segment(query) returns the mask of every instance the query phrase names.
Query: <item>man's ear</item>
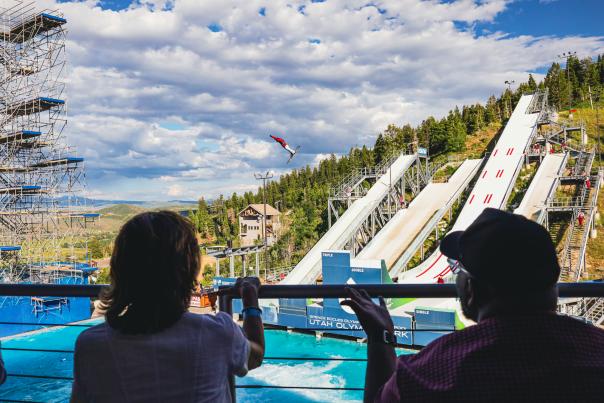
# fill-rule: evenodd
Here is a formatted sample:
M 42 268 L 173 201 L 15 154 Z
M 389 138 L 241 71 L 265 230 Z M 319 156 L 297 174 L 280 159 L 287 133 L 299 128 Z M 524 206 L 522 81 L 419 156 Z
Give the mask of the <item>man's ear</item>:
M 476 301 L 476 285 L 474 279 L 469 276 L 466 276 L 465 285 L 466 303 L 468 307 L 472 307 L 475 305 Z

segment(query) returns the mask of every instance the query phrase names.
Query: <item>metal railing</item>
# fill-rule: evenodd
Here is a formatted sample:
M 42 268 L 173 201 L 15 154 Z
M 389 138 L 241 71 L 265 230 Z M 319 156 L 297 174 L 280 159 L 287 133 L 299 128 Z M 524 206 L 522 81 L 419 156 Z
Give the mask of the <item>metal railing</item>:
M 395 150 L 390 152 L 386 158 L 379 163 L 372 167 L 364 167 L 355 169 L 340 180 L 338 184 L 330 189 L 330 197 L 343 198 L 350 197 L 355 198 L 359 198 L 365 195 L 357 190 L 359 185 L 367 178 L 378 178 L 386 173 L 398 158 L 403 155 L 410 155 L 404 151 L 406 150 Z
M 398 298 L 457 298 L 455 284 L 369 284 L 343 285 L 276 285 L 262 286 L 259 291 L 259 298 L 264 299 L 287 298 L 340 298 L 347 297 L 346 288 L 365 289 L 371 297 Z M 46 284 L 0 284 L 0 296 L 96 297 L 106 285 L 68 285 Z M 604 283 L 559 283 L 558 287 L 560 298 L 597 297 L 604 297 Z M 357 387 L 286 386 L 258 384 L 236 385 L 233 377 L 229 380 L 231 388 L 231 397 L 236 400 L 236 389 L 305 389 L 328 390 L 355 391 L 361 392 L 363 388 Z M 279 357 L 265 356 L 266 361 L 343 361 L 366 362 L 364 358 L 320 357 Z M 221 311 L 232 315 L 232 301 L 237 298 L 233 291 L 228 288 L 222 289 L 219 298 L 219 306 Z M 30 374 L 11 374 L 9 369 L 9 377 L 43 379 L 66 381 L 74 380 L 69 376 L 61 376 Z M 62 353 L 74 353 L 72 349 L 38 349 L 18 347 L 2 347 L 2 350 L 15 351 L 53 352 Z M 94 325 L 78 323 L 28 323 L 27 325 L 45 326 L 69 326 L 87 328 Z M 0 325 L 13 324 L 26 325 L 22 322 L 0 322 Z M 513 287 L 512 281 L 509 287 Z

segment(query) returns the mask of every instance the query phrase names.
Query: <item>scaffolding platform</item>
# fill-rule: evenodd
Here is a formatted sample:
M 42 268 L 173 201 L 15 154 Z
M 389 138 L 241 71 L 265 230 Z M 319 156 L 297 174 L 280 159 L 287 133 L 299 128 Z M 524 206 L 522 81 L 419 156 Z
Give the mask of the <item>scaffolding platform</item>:
M 40 162 L 31 166 L 32 168 L 34 167 L 38 168 L 43 167 L 47 167 L 59 165 L 63 165 L 76 164 L 84 161 L 84 158 L 76 157 L 64 157 L 66 158 L 62 158 L 45 161 Z
M 0 173 L 21 173 L 30 171 L 31 169 L 26 167 L 22 167 L 4 166 L 0 166 Z
M 82 213 L 80 214 L 71 214 L 70 217 L 77 218 L 98 218 L 102 215 L 99 213 Z
M 76 222 L 82 222 L 82 220 L 84 224 L 93 223 L 98 219 L 100 218 L 101 214 L 99 213 L 71 213 L 68 217 L 69 221 L 71 224 L 75 221 Z
M 24 140 L 29 140 L 41 136 L 42 132 L 38 131 L 23 130 L 23 131 L 14 132 L 4 136 L 0 137 L 0 144 L 3 144 L 15 142 L 20 142 Z
M 3 252 L 10 252 L 19 251 L 21 250 L 21 246 L 0 246 L 0 253 Z
M 54 261 L 52 262 L 43 262 L 30 265 L 31 269 L 40 271 L 42 273 L 58 273 L 73 274 L 75 273 L 88 275 L 98 270 L 98 268 L 90 265 L 88 263 L 76 262 Z
M 27 41 L 39 34 L 46 32 L 64 25 L 68 21 L 64 18 L 46 13 L 41 13 L 31 17 L 30 19 L 21 23 L 17 24 L 10 29 L 10 31 L 3 33 L 3 40 L 19 44 Z
M 25 142 L 21 142 L 14 144 L 19 147 L 17 148 L 24 149 L 36 149 L 53 146 L 51 142 L 41 141 L 33 140 L 35 141 Z
M 8 105 L 5 110 L 6 115 L 15 116 L 22 116 L 42 112 L 48 110 L 52 108 L 61 106 L 65 104 L 64 100 L 46 97 L 40 97 L 25 101 L 21 101 L 17 103 L 12 105 Z
M 42 193 L 42 189 L 41 186 L 31 185 L 26 185 L 22 186 L 18 186 L 5 188 L 0 188 L 0 194 L 6 193 L 13 194 L 33 194 Z

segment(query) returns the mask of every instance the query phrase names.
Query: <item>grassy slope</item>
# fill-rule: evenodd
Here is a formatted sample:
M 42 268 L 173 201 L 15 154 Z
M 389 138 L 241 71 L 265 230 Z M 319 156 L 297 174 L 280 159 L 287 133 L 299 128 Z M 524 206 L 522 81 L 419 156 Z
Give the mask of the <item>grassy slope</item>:
M 117 233 L 117 232 L 123 223 L 133 216 L 146 210 L 143 207 L 125 204 L 118 204 L 100 209 L 96 211 L 102 215 L 99 221 L 95 226 L 99 232 L 110 232 Z

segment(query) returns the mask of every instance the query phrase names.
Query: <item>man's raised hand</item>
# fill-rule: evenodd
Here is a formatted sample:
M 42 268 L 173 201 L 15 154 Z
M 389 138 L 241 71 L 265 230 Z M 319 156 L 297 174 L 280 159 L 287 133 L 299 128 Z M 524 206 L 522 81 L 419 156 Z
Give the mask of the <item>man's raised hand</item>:
M 383 336 L 383 331 L 386 330 L 392 333 L 394 332 L 394 327 L 392 319 L 387 309 L 383 298 L 379 297 L 380 304 L 376 305 L 371 299 L 368 293 L 364 290 L 356 290 L 352 288 L 346 288 L 349 299 L 342 301 L 341 305 L 349 306 L 355 313 L 369 339 L 373 339 L 380 340 Z

